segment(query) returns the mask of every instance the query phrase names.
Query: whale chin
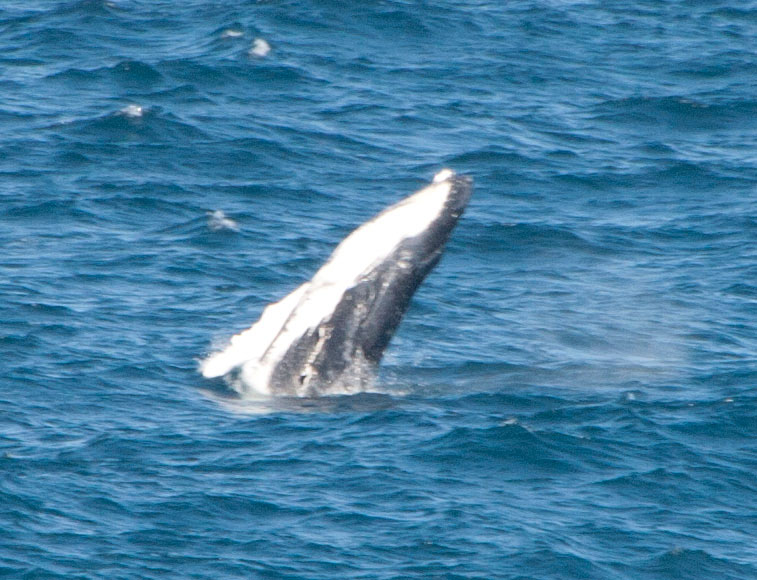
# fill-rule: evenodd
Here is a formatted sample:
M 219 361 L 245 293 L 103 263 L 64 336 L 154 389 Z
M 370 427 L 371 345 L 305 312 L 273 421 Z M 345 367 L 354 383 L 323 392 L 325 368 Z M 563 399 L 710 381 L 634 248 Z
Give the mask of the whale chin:
M 226 376 L 236 377 L 232 383 L 241 394 L 251 392 L 268 395 L 311 396 L 334 393 L 351 393 L 365 390 L 370 386 L 375 369 L 419 286 L 440 259 L 445 245 L 472 194 L 472 180 L 445 168 L 437 174 L 430 185 L 389 207 L 354 231 L 338 245 L 328 260 L 313 277 L 281 300 L 266 307 L 258 321 L 249 329 L 233 337 L 228 347 L 202 361 L 201 372 L 207 378 Z

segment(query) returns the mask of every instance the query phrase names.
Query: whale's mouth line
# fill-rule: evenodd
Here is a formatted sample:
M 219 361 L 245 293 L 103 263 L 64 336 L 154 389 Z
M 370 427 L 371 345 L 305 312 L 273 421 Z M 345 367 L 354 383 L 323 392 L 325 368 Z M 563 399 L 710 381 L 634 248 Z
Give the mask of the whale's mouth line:
M 378 365 L 415 292 L 440 259 L 445 245 L 472 194 L 472 180 L 445 168 L 436 174 L 429 185 L 387 208 L 349 234 L 334 250 L 329 258 L 313 277 L 281 300 L 266 307 L 257 322 L 248 329 L 232 337 L 226 348 L 209 356 L 201 362 L 200 370 L 206 378 L 224 377 L 228 385 L 242 396 L 292 396 L 305 398 L 331 394 L 353 394 L 371 390 Z

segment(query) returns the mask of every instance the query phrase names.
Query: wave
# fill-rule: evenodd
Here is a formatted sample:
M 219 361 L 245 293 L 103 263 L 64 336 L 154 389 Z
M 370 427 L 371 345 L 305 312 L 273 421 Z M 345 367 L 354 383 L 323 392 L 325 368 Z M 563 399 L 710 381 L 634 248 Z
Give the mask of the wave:
M 111 66 L 89 69 L 71 68 L 51 74 L 46 78 L 51 82 L 63 84 L 67 86 L 74 86 L 80 89 L 89 85 L 93 87 L 97 84 L 107 84 L 110 88 L 114 85 L 127 89 L 131 88 L 143 90 L 149 87 L 163 83 L 165 79 L 162 74 L 152 66 L 142 61 L 130 60 L 125 60 Z
M 461 228 L 459 239 L 469 244 L 475 244 L 481 251 L 494 254 L 510 254 L 524 258 L 533 259 L 534 255 L 572 254 L 605 255 L 614 253 L 614 250 L 606 248 L 602 245 L 593 243 L 569 228 L 543 224 L 525 223 L 504 224 L 500 223 L 484 223 L 472 228 Z
M 757 119 L 757 100 L 734 100 L 722 102 L 706 96 L 673 95 L 667 96 L 634 97 L 606 100 L 593 107 L 591 118 L 596 121 L 611 122 L 621 124 L 625 127 L 658 127 L 662 125 L 676 132 L 722 129 L 736 125 L 743 126 L 746 119 Z
M 129 105 L 117 111 L 101 116 L 57 124 L 53 127 L 59 134 L 92 144 L 109 143 L 181 143 L 188 140 L 197 141 L 209 141 L 208 135 L 194 125 L 179 120 L 174 116 L 159 109 L 144 108 L 137 105 Z
M 674 548 L 650 559 L 643 565 L 636 568 L 641 572 L 646 573 L 652 578 L 693 578 L 697 577 L 720 578 L 724 580 L 741 580 L 757 576 L 757 567 L 747 562 L 740 563 L 732 559 L 718 558 L 703 549 L 679 548 Z
M 513 421 L 499 426 L 482 428 L 460 427 L 421 445 L 417 451 L 418 460 L 435 463 L 441 469 L 470 474 L 480 470 L 486 472 L 504 470 L 509 472 L 520 471 L 532 473 L 534 477 L 543 476 L 548 473 L 566 473 L 571 471 L 572 463 L 551 444 L 537 433 Z

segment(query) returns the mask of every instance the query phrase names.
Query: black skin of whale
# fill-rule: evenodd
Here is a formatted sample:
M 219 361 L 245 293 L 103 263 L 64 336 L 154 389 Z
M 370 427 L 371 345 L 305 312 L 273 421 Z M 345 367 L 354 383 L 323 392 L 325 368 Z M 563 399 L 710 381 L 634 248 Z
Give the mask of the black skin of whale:
M 409 305 L 412 296 L 441 258 L 446 242 L 469 201 L 472 191 L 472 179 L 466 176 L 456 175 L 451 178 L 451 191 L 440 215 L 417 236 L 405 239 L 399 246 L 357 284 L 345 292 L 333 313 L 318 326 L 295 341 L 273 369 L 270 380 L 272 391 L 282 394 L 315 396 L 327 392 L 330 384 L 366 381 L 383 354 Z

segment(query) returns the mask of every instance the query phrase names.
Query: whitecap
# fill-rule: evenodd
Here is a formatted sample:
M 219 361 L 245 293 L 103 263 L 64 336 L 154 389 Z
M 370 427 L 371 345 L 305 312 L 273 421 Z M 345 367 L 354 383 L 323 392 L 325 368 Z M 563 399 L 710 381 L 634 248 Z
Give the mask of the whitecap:
M 220 37 L 224 39 L 229 38 L 238 38 L 244 36 L 244 31 L 237 29 L 230 28 L 230 29 L 225 30 Z
M 220 210 L 216 210 L 208 213 L 208 226 L 214 231 L 224 230 L 239 231 L 239 226 L 234 220 L 226 216 L 224 212 Z
M 132 118 L 139 118 L 143 116 L 144 112 L 144 108 L 142 106 L 131 104 L 119 111 L 126 116 Z
M 249 55 L 259 57 L 264 57 L 271 51 L 271 47 L 267 41 L 261 38 L 256 38 L 253 43 L 253 45 L 249 51 Z

